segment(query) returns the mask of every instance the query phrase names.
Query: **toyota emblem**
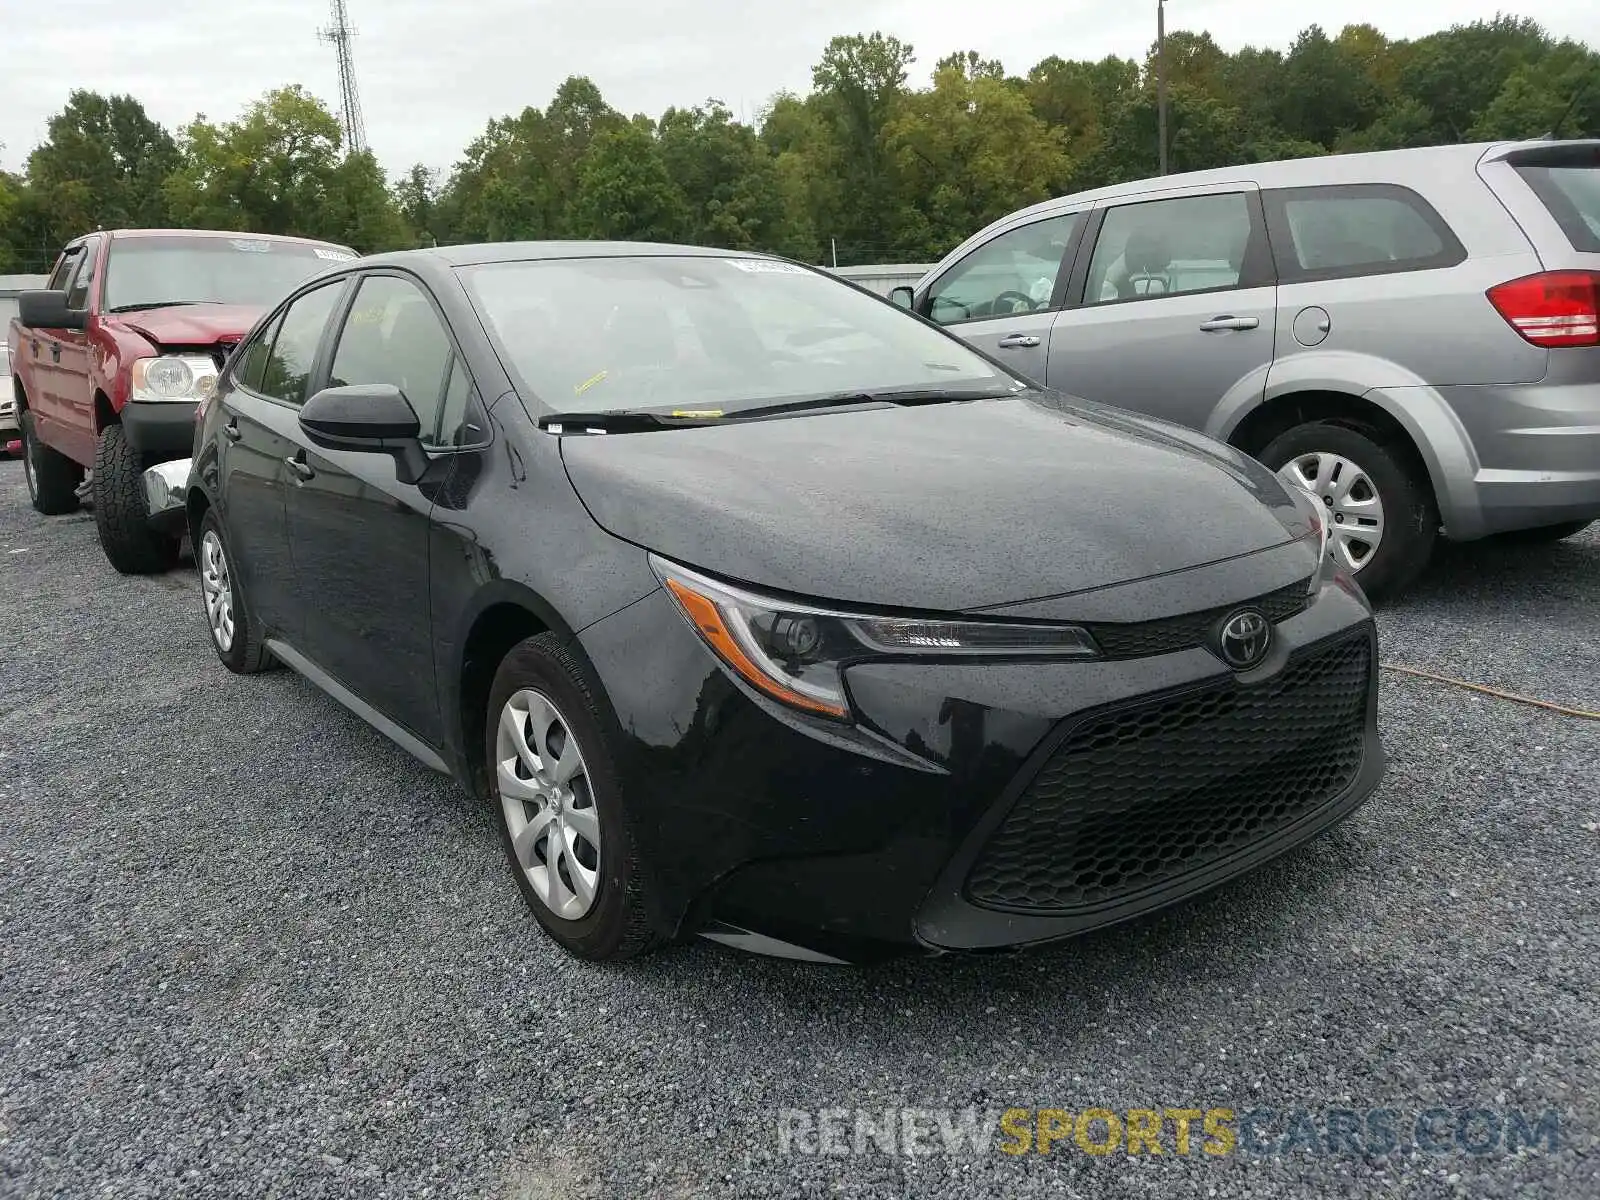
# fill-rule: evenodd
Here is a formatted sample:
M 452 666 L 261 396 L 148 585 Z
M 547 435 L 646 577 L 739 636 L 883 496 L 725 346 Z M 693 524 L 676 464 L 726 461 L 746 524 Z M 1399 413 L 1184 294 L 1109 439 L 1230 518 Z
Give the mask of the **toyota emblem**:
M 1258 666 L 1266 656 L 1272 642 L 1272 625 L 1261 612 L 1250 608 L 1231 613 L 1223 622 L 1219 639 L 1220 655 L 1228 665 L 1238 670 L 1246 670 Z

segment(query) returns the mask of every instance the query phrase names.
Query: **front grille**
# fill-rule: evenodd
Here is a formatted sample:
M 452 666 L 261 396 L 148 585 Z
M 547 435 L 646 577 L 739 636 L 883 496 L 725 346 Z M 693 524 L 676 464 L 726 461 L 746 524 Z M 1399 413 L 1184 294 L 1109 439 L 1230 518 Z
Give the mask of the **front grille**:
M 1203 645 L 1214 626 L 1230 613 L 1244 607 L 1256 607 L 1275 625 L 1301 613 L 1310 604 L 1310 579 L 1305 579 L 1255 599 L 1190 614 L 1135 623 L 1102 623 L 1087 625 L 1105 659 L 1126 659 L 1166 654 Z
M 1010 910 L 1068 912 L 1113 902 L 1170 883 L 1284 829 L 1346 791 L 1362 765 L 1372 653 L 1370 635 L 1365 632 L 1307 652 L 1270 682 L 1244 687 L 1231 680 L 1140 704 L 1105 711 L 1076 725 L 1034 778 L 984 848 L 967 879 L 967 895 L 977 905 Z

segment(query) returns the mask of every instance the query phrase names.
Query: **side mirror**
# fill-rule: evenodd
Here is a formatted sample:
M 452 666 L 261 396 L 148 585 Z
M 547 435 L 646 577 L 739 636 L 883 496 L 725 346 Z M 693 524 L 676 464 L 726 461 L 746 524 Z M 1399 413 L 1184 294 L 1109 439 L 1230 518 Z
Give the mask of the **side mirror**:
M 299 425 L 313 444 L 326 449 L 388 454 L 395 459 L 397 480 L 407 484 L 417 483 L 429 464 L 419 439 L 420 421 L 401 389 L 389 384 L 362 384 L 326 388 L 313 395 L 300 410 Z
M 85 329 L 87 322 L 87 313 L 83 310 L 71 310 L 67 304 L 67 293 L 63 290 L 36 290 L 21 292 L 18 297 L 18 320 L 23 327 L 38 329 Z
M 899 307 L 909 310 L 914 308 L 914 290 L 911 286 L 900 285 L 891 289 L 888 295 L 892 303 Z

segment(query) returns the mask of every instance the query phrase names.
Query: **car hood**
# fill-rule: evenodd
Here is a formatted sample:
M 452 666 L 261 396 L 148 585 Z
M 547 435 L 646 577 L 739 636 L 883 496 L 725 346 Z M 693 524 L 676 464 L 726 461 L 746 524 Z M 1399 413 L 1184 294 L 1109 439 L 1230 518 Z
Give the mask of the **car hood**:
M 1020 398 L 845 412 L 606 436 L 563 434 L 562 452 L 572 484 L 597 522 L 609 532 L 690 566 L 771 591 L 865 606 L 955 611 L 1002 606 L 1148 578 L 1278 546 L 1309 531 L 1284 485 L 1254 460 L 1189 430 L 1050 392 Z
M 248 333 L 265 310 L 257 306 L 198 304 L 116 314 L 116 319 L 159 346 L 210 345 L 222 340 L 238 340 Z

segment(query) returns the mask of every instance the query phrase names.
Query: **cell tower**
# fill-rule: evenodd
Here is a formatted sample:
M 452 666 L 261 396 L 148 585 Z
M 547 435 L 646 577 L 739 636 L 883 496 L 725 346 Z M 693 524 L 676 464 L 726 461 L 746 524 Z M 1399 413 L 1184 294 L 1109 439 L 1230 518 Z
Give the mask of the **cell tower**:
M 317 32 L 318 40 L 335 46 L 338 59 L 341 99 L 341 114 L 347 153 L 356 153 L 366 149 L 365 133 L 353 63 L 351 44 L 356 32 L 350 24 L 345 0 L 332 0 L 332 25 Z

